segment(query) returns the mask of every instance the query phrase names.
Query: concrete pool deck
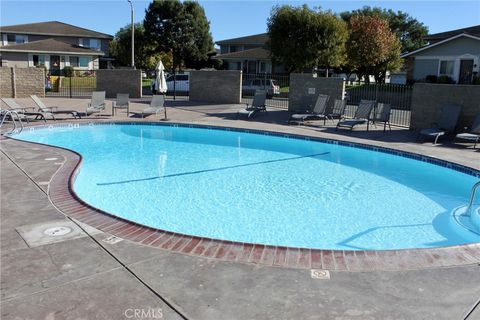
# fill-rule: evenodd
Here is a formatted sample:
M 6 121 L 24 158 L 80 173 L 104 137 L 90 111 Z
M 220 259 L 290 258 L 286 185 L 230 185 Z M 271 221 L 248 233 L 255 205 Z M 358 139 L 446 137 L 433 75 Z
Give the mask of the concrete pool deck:
M 329 280 L 313 279 L 310 270 L 269 267 L 257 264 L 243 264 L 186 255 L 140 245 L 127 240 L 117 241 L 108 234 L 82 224 L 75 237 L 66 236 L 38 246 L 33 245 L 38 239 L 29 244 L 20 235 L 20 231 L 71 223 L 70 219 L 55 208 L 46 193 L 51 178 L 64 161 L 65 151 L 3 139 L 1 159 L 1 288 L 1 314 L 4 319 L 113 319 L 134 318 L 136 310 L 143 310 L 144 318 L 159 318 L 159 307 L 163 319 L 454 319 L 462 319 L 470 313 L 469 319 L 480 318 L 480 309 L 473 310 L 480 296 L 480 257 L 473 255 L 476 260 L 465 266 L 402 271 L 344 272 L 331 271 Z M 388 146 L 441 158 L 480 169 L 480 153 L 464 146 L 450 144 L 434 146 L 429 143 L 416 143 L 414 133 L 401 129 L 386 133 L 378 132 L 334 132 L 331 127 L 286 126 L 287 112 L 274 110 L 251 121 L 234 120 L 238 106 L 216 106 L 177 102 L 175 107 L 167 109 L 169 121 L 271 130 Z M 47 104 L 82 109 L 88 100 L 45 98 Z M 108 121 L 128 119 L 123 113 L 115 117 L 98 117 Z M 143 104 L 133 103 L 133 110 L 141 110 Z

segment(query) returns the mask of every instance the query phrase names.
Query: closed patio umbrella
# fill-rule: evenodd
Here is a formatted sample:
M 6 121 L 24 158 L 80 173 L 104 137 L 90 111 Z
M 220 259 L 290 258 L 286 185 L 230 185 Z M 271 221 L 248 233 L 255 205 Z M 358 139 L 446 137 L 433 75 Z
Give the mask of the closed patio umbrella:
M 167 87 L 165 75 L 165 69 L 163 64 L 161 60 L 158 61 L 156 68 L 156 74 L 155 89 L 157 93 L 166 93 L 167 91 Z

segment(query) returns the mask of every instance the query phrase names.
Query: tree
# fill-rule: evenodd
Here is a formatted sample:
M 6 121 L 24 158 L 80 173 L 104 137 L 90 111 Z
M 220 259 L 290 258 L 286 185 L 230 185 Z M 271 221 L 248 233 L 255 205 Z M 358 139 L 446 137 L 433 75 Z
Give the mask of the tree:
M 208 54 L 213 51 L 213 42 L 209 28 L 209 23 L 206 17 L 203 9 L 197 2 L 191 1 L 180 2 L 179 0 L 163 0 L 152 2 L 147 9 L 144 21 L 145 35 L 148 44 L 152 46 L 153 50 L 157 52 L 171 52 L 173 59 L 172 65 L 175 69 L 194 64 L 198 67 L 202 62 L 207 63 L 209 57 Z
M 110 45 L 110 55 L 115 59 L 114 64 L 117 66 L 131 66 L 131 25 L 127 25 L 118 31 Z M 135 56 L 135 66 L 140 69 L 145 69 L 146 60 L 148 59 L 148 50 L 145 41 L 143 24 L 137 23 L 134 28 L 135 44 L 134 50 Z
M 348 31 L 345 23 L 339 18 L 329 11 L 313 10 L 306 5 L 299 7 L 285 5 L 274 7 L 268 20 L 268 28 L 269 40 L 267 45 L 271 52 L 273 60 L 281 62 L 289 72 L 299 72 L 317 67 L 339 67 L 345 60 L 346 56 L 345 47 L 345 43 L 348 36 Z
M 388 10 L 376 7 L 373 8 L 365 5 L 362 9 L 359 9 L 348 12 L 344 12 L 339 15 L 348 23 L 353 15 L 358 15 L 377 16 L 388 21 L 390 30 L 396 34 L 400 41 L 401 45 L 401 52 L 408 52 L 413 51 L 427 44 L 422 38 L 428 34 L 428 29 L 425 25 L 409 15 L 410 14 L 400 11 L 396 12 L 390 9 Z
M 347 48 L 349 63 L 357 72 L 360 75 L 374 75 L 377 82 L 384 82 L 386 70 L 395 71 L 400 67 L 402 62 L 400 56 L 400 42 L 396 36 L 389 28 L 388 22 L 378 16 L 362 15 L 355 15 L 350 18 L 349 29 L 350 27 L 350 36 L 347 42 Z

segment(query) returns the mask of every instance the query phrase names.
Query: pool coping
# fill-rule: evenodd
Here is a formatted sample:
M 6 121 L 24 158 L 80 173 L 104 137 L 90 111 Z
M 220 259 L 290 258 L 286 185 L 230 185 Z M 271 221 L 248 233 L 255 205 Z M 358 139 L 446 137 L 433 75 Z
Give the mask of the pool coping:
M 394 271 L 446 267 L 476 264 L 480 263 L 480 243 L 423 249 L 373 250 L 334 250 L 312 249 L 238 242 L 192 236 L 158 229 L 142 225 L 116 216 L 87 204 L 76 195 L 73 185 L 82 163 L 83 159 L 79 153 L 65 148 L 24 141 L 7 136 L 19 142 L 34 144 L 62 151 L 65 161 L 52 178 L 48 187 L 48 195 L 55 207 L 68 216 L 111 235 L 147 246 L 184 254 L 233 262 L 257 264 L 267 266 L 307 269 L 321 269 L 335 271 Z M 353 147 L 388 153 L 438 165 L 469 174 L 480 178 L 480 171 L 469 167 L 440 159 L 399 150 L 377 146 L 309 136 L 264 130 L 237 128 L 201 124 L 117 121 L 97 121 L 85 123 L 59 123 L 52 125 L 35 125 L 25 129 L 64 127 L 76 127 L 88 125 L 114 125 L 119 124 L 167 126 L 212 129 L 272 135 L 281 137 L 316 141 Z

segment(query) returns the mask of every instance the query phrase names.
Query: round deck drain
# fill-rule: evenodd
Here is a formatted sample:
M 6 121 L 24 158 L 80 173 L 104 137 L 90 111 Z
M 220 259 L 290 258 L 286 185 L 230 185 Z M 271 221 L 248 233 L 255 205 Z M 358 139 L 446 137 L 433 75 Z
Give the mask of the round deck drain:
M 58 227 L 55 227 L 49 228 L 44 231 L 44 234 L 54 237 L 58 236 L 62 236 L 72 232 L 72 229 L 68 227 L 62 226 Z

